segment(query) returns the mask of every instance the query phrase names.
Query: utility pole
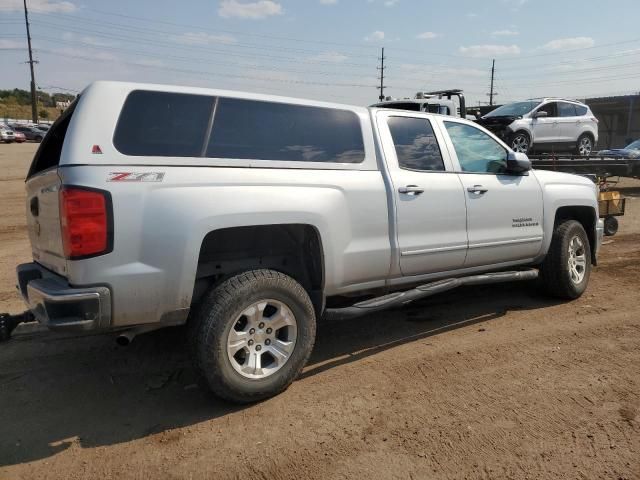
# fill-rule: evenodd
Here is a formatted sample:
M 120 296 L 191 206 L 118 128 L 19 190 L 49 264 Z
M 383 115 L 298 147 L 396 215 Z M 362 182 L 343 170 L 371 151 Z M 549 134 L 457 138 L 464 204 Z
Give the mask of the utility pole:
M 384 47 L 382 47 L 382 54 L 380 58 L 381 64 L 381 66 L 377 68 L 380 70 L 380 86 L 375 88 L 380 89 L 379 101 L 383 101 L 385 97 L 384 94 L 384 71 L 386 67 L 384 65 L 385 56 L 384 55 Z
M 34 70 L 34 63 L 38 62 L 33 60 L 31 41 L 29 24 L 28 17 L 28 12 L 26 0 L 23 0 L 24 5 L 25 21 L 27 34 L 28 46 L 29 60 L 31 79 L 31 95 L 32 117 L 32 123 L 38 123 L 37 99 L 36 94 L 36 88 Z
M 493 102 L 494 98 L 497 94 L 498 93 L 494 93 L 494 84 L 495 64 L 495 59 L 493 59 L 492 63 L 491 76 L 491 80 L 489 98 L 489 105 L 493 107 Z

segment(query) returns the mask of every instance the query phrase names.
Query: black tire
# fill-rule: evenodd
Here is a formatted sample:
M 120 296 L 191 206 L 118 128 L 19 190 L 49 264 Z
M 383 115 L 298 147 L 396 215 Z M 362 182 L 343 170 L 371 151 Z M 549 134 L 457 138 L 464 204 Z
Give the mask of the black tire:
M 580 136 L 577 141 L 575 149 L 575 153 L 582 156 L 589 156 L 593 152 L 594 146 L 594 141 L 590 134 L 585 133 Z M 585 150 L 588 149 L 588 151 Z
M 617 232 L 619 227 L 619 223 L 616 217 L 612 216 L 607 216 L 604 220 L 604 235 L 609 236 L 614 236 Z
M 542 284 L 547 293 L 555 297 L 566 299 L 574 299 L 580 297 L 587 288 L 591 269 L 591 252 L 588 238 L 583 226 L 576 220 L 565 220 L 556 225 L 549 250 L 542 265 Z M 584 274 L 582 280 L 578 282 L 572 280 L 570 264 L 569 244 L 576 236 L 582 242 L 583 254 L 586 260 L 584 267 Z
M 300 373 L 311 353 L 315 341 L 316 323 L 315 312 L 309 296 L 302 286 L 290 277 L 279 272 L 270 270 L 254 270 L 239 274 L 219 284 L 204 299 L 189 322 L 189 342 L 193 363 L 202 385 L 222 399 L 236 403 L 251 403 L 271 397 L 285 390 Z M 231 329 L 237 325 L 238 316 L 248 307 L 264 299 L 273 299 L 286 305 L 294 316 L 297 326 L 295 345 L 288 359 L 278 370 L 266 377 L 257 379 L 247 378 L 235 370 L 227 353 L 227 340 Z
M 527 132 L 519 131 L 514 133 L 511 137 L 509 144 L 512 150 L 516 152 L 521 152 L 527 154 L 530 152 L 532 147 L 531 142 L 531 138 Z M 526 144 L 524 150 L 521 146 Z
M 43 138 L 44 137 L 38 136 L 36 138 L 35 136 L 35 141 L 38 143 L 42 142 Z

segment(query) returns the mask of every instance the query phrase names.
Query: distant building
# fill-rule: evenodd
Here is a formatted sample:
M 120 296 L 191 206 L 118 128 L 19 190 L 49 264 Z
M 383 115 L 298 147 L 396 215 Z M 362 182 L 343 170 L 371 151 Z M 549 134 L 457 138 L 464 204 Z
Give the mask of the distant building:
M 56 101 L 56 108 L 59 110 L 63 110 L 69 107 L 71 103 L 72 102 L 68 100 L 66 101 Z

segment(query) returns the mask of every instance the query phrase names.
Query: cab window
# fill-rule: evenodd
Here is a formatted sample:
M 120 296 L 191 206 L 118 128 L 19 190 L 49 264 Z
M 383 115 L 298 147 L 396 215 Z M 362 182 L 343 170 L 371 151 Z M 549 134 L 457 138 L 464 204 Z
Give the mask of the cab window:
M 397 155 L 399 167 L 405 169 L 423 171 L 444 171 L 445 169 L 440 149 L 433 131 L 430 121 L 424 118 L 401 117 L 390 117 L 387 121 Z
M 470 125 L 454 122 L 443 122 L 452 141 L 462 172 L 485 173 L 491 173 L 498 174 L 506 172 L 507 164 L 507 150 L 486 133 L 475 127 Z

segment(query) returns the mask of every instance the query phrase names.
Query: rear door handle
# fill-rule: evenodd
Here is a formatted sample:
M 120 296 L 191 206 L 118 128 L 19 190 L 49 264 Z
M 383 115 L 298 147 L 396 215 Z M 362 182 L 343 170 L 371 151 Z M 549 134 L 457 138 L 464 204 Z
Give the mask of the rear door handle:
M 408 186 L 398 188 L 398 192 L 402 194 L 415 195 L 419 195 L 423 193 L 424 189 L 416 185 L 406 185 Z
M 472 187 L 468 187 L 467 190 L 468 192 L 476 194 L 483 194 L 487 192 L 489 190 L 488 189 L 481 185 L 475 185 Z

